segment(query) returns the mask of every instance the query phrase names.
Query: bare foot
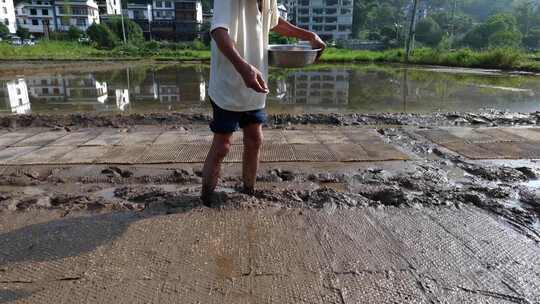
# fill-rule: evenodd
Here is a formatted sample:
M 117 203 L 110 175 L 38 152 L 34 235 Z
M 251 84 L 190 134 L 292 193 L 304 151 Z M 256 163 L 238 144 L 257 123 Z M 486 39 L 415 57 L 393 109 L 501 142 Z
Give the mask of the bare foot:
M 203 205 L 207 207 L 212 208 L 217 207 L 221 205 L 225 202 L 226 196 L 224 193 L 210 192 L 212 193 L 203 193 L 200 198 Z

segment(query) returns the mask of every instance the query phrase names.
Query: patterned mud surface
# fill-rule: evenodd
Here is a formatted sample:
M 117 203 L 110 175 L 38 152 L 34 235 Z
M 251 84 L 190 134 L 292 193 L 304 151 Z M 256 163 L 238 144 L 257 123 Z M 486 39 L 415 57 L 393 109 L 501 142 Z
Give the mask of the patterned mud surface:
M 233 159 L 225 164 L 220 184 L 221 202 L 212 208 L 203 207 L 198 198 L 201 180 L 200 163 L 177 158 L 181 150 L 170 149 L 163 157 L 176 156 L 172 162 L 121 162 L 136 152 L 133 147 L 152 147 L 158 139 L 168 143 L 181 133 L 184 141 L 204 141 L 206 137 L 195 126 L 165 131 L 142 127 L 124 132 L 111 128 L 84 138 L 84 130 L 52 130 L 17 129 L 0 135 L 0 171 L 0 303 L 304 303 L 540 303 L 540 183 L 540 167 L 534 157 L 540 138 L 538 128 L 389 127 L 374 129 L 345 128 L 268 130 L 268 142 L 285 146 L 302 146 L 305 152 L 324 146 L 334 158 L 317 158 L 319 154 L 306 154 L 303 161 L 280 161 L 279 155 L 263 162 L 255 196 L 239 194 L 241 166 Z M 103 154 L 84 163 L 60 163 L 67 146 L 90 147 Z M 77 133 L 81 136 L 57 135 L 58 132 Z M 70 160 L 89 156 L 72 153 Z M 31 163 L 39 155 L 40 165 Z

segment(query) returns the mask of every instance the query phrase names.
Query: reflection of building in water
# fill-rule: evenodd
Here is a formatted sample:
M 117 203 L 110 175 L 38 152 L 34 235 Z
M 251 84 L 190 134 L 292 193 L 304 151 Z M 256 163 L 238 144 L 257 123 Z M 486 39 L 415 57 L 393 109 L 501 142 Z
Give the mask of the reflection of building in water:
M 24 78 L 20 77 L 12 81 L 9 81 L 0 87 L 0 99 L 5 99 L 6 108 L 10 113 L 23 114 L 29 113 L 31 110 L 31 106 L 29 98 L 27 86 L 26 82 Z
M 166 69 L 158 71 L 154 71 L 148 72 L 146 78 L 139 85 L 135 85 L 133 89 L 134 100 L 158 100 L 162 103 L 184 103 L 188 104 L 194 102 L 198 103 L 204 101 L 206 97 L 206 84 L 199 67 L 194 67 L 195 71 L 187 71 L 184 69 Z
M 97 108 L 102 109 L 108 97 L 107 88 L 107 83 L 98 81 L 95 78 L 91 73 L 86 75 L 33 77 L 28 80 L 28 84 L 31 96 L 45 101 L 49 104 L 62 104 L 93 105 Z
M 349 72 L 341 70 L 333 70 L 329 71 L 310 71 L 296 72 L 289 78 L 290 88 L 280 86 L 278 82 L 278 95 L 280 89 L 283 90 L 289 89 L 289 94 L 288 98 L 283 98 L 281 103 L 316 105 L 347 105 L 349 98 Z
M 130 102 L 129 94 L 129 90 L 125 89 L 116 89 L 115 91 L 116 101 L 116 105 L 119 110 L 124 111 L 129 104 Z

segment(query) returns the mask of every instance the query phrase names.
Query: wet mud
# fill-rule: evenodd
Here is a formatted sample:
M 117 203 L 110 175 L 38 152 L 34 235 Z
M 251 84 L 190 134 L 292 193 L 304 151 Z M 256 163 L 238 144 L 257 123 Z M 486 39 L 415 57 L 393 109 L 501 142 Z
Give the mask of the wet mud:
M 540 112 L 526 113 L 503 112 L 494 110 L 478 113 L 438 113 L 424 114 L 402 113 L 381 113 L 375 114 L 355 113 L 293 114 L 276 114 L 270 115 L 267 127 L 272 128 L 285 128 L 297 125 L 351 126 L 389 125 L 426 127 L 433 126 L 491 126 L 538 125 L 540 121 Z M 118 128 L 139 125 L 154 125 L 180 127 L 191 124 L 207 124 L 212 117 L 207 113 L 175 113 L 144 113 L 122 114 L 101 114 L 85 113 L 63 114 L 56 115 L 32 114 L 8 116 L 0 116 L 0 128 L 8 128 L 13 129 L 31 127 L 72 128 L 77 127 L 111 127 Z
M 537 229 L 540 213 L 540 190 L 527 186 L 526 182 L 538 177 L 527 170 L 507 167 L 485 166 L 455 160 L 457 170 L 462 170 L 463 178 L 456 178 L 436 162 L 418 164 L 412 169 L 398 172 L 380 168 L 369 168 L 351 173 L 335 172 L 314 173 L 276 168 L 261 173 L 258 178 L 260 186 L 272 183 L 273 187 L 260 187 L 253 196 L 240 193 L 241 185 L 240 177 L 229 176 L 223 177 L 220 189 L 221 203 L 212 207 L 225 210 L 234 209 L 312 209 L 330 212 L 337 210 L 371 207 L 380 208 L 394 207 L 401 208 L 461 208 L 466 205 L 478 207 L 500 217 L 516 229 L 539 243 L 540 233 Z M 0 211 L 12 211 L 19 212 L 31 209 L 47 209 L 60 210 L 66 213 L 74 211 L 98 211 L 131 210 L 142 212 L 174 213 L 205 208 L 199 199 L 200 185 L 200 171 L 196 169 L 159 168 L 152 171 L 133 166 L 93 168 L 98 176 L 92 179 L 85 175 L 75 176 L 73 168 L 62 168 L 35 170 L 17 170 L 13 168 L 0 179 Z

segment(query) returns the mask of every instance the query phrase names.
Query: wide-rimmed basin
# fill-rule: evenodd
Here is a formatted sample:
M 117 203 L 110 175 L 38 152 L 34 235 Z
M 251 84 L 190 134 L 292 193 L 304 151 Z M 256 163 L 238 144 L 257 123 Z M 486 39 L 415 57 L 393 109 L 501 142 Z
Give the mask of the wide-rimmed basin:
M 286 68 L 297 68 L 306 66 L 314 63 L 317 57 L 317 55 L 320 49 L 313 49 L 308 45 L 270 45 L 268 50 L 269 54 L 269 64 L 272 66 Z

